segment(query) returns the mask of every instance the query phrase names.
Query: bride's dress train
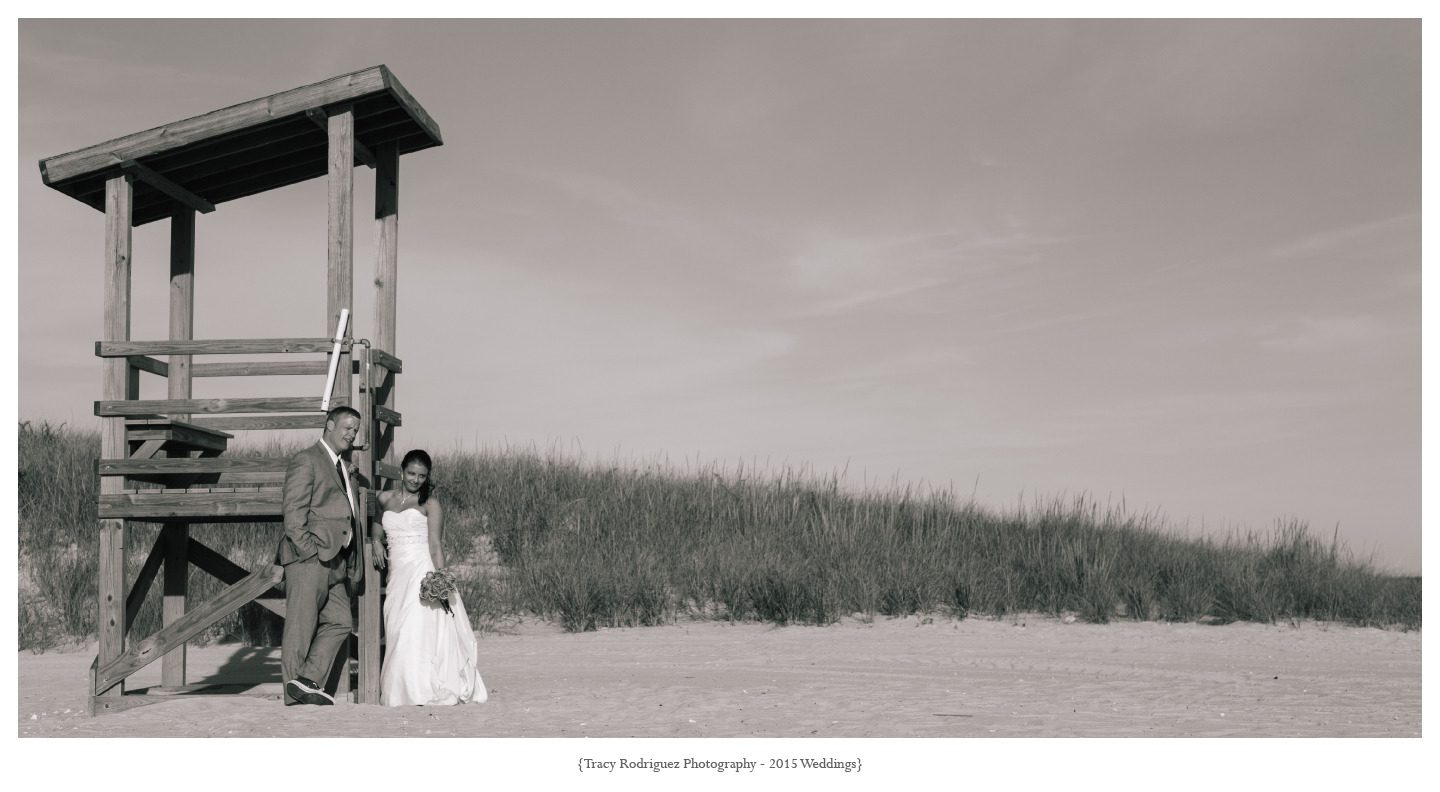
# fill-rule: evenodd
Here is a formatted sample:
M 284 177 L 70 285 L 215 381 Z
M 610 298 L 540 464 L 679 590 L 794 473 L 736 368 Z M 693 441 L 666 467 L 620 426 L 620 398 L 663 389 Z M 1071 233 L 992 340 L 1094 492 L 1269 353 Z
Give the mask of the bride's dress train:
M 381 676 L 381 703 L 389 706 L 434 704 L 441 705 L 484 702 L 488 696 L 476 666 L 477 646 L 463 602 L 457 592 L 449 597 L 453 617 L 434 601 L 420 601 L 419 593 L 423 577 L 434 568 L 428 543 L 427 516 L 414 508 L 401 512 L 386 512 L 381 516 L 388 546 L 389 577 L 383 610 L 386 646 Z

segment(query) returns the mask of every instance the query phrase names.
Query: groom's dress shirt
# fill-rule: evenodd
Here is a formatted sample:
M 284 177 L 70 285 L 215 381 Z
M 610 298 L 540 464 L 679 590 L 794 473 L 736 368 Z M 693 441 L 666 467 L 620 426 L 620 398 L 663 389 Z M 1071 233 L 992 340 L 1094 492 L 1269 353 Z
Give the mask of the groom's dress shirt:
M 331 459 L 332 466 L 337 466 L 337 472 L 345 470 L 342 459 L 322 438 L 320 443 Z M 353 492 L 351 488 L 350 477 L 345 474 L 340 475 L 345 488 L 347 498 L 353 517 L 356 513 L 355 500 Z M 349 545 L 349 537 L 347 536 L 345 546 Z

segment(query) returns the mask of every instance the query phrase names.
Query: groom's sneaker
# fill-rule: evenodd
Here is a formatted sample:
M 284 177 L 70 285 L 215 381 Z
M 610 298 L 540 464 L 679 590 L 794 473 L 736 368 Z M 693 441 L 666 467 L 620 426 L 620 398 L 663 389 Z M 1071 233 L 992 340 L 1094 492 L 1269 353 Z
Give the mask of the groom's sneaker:
M 335 704 L 334 698 L 327 694 L 322 687 L 305 677 L 299 677 L 286 683 L 286 691 L 290 697 L 296 700 L 300 703 L 314 705 L 331 705 Z

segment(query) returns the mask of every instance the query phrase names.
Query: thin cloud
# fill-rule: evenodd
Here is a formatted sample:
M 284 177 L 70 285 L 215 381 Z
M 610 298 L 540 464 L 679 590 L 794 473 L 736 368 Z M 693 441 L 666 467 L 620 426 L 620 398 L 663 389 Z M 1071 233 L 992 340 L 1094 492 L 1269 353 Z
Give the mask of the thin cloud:
M 1262 347 L 1279 350 L 1329 351 L 1343 348 L 1368 346 L 1402 337 L 1414 337 L 1410 332 L 1369 315 L 1329 317 L 1303 317 L 1282 327 L 1272 329 L 1270 335 L 1259 342 Z
M 1274 247 L 1269 250 L 1269 256 L 1274 259 L 1286 259 L 1317 255 L 1373 235 L 1402 231 L 1408 234 L 1418 234 L 1419 213 L 1406 213 L 1401 215 L 1371 222 L 1339 228 L 1309 235 Z

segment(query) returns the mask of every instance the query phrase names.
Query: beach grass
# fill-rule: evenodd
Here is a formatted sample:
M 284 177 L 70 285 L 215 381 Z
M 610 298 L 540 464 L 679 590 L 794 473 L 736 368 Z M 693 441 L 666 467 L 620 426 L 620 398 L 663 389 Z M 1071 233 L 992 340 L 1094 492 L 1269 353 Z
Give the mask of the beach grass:
M 1083 497 L 1055 499 L 1004 511 L 982 507 L 950 490 L 906 486 L 850 488 L 838 474 L 644 463 L 605 463 L 537 449 L 433 450 L 437 493 L 446 507 L 445 551 L 476 629 L 501 629 L 509 620 L 537 616 L 572 631 L 706 619 L 825 625 L 843 618 L 939 613 L 958 618 L 1040 613 L 1102 623 L 1117 619 L 1218 622 L 1315 620 L 1385 628 L 1420 629 L 1420 578 L 1385 574 L 1350 553 L 1336 535 L 1325 541 L 1299 520 L 1280 521 L 1271 531 L 1196 538 L 1171 530 L 1157 514 L 1136 514 Z M 93 637 L 95 616 L 95 508 L 98 432 L 24 423 L 20 427 L 20 647 L 38 650 Z M 248 568 L 271 562 L 282 528 L 274 523 L 191 526 L 193 536 Z M 277 645 L 282 621 L 252 603 L 211 629 L 200 640 L 239 640 L 252 645 Z M 136 523 L 129 542 L 129 579 L 133 579 L 159 527 Z M 157 584 L 132 627 L 141 636 L 159 629 L 160 610 Z M 219 582 L 192 570 L 192 600 L 201 602 L 219 590 Z M 230 455 L 279 456 L 300 449 L 274 446 L 236 448 Z

